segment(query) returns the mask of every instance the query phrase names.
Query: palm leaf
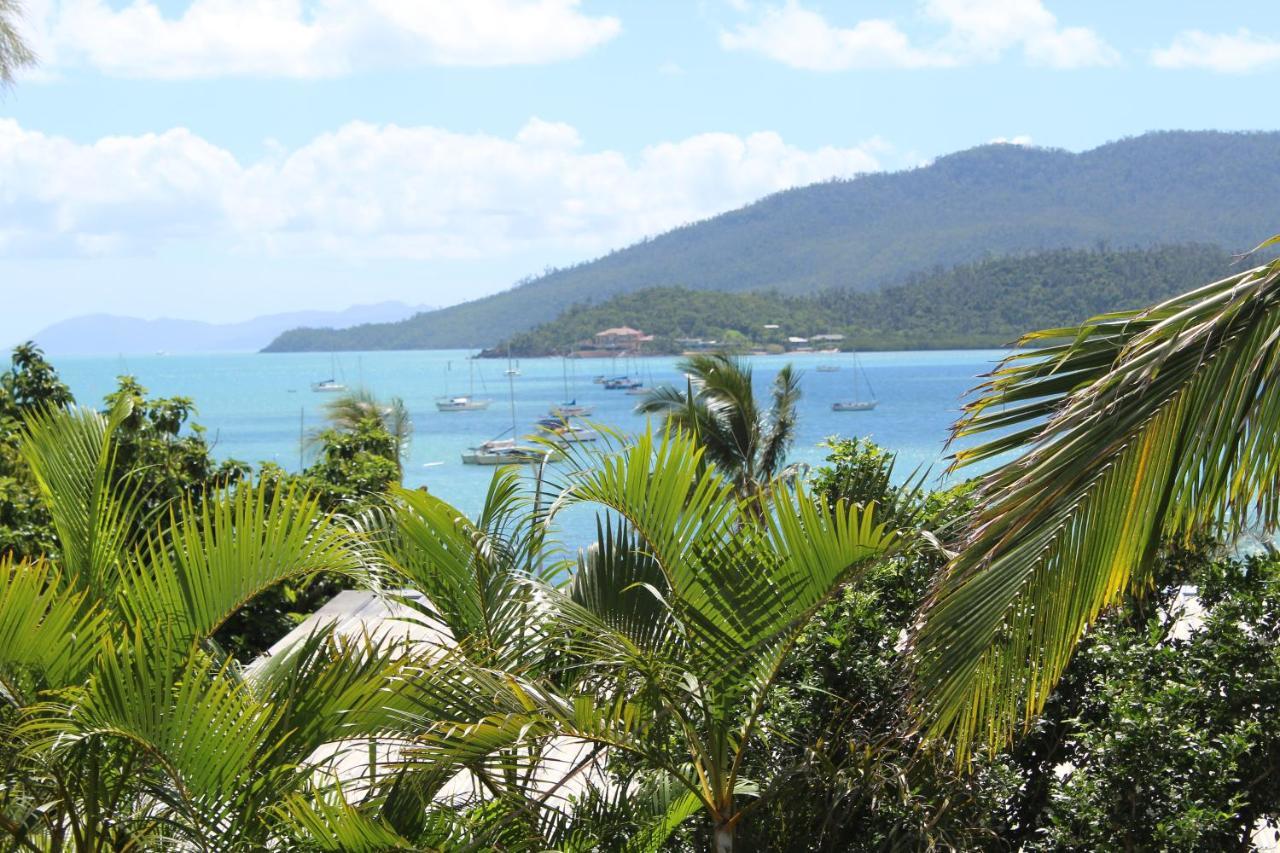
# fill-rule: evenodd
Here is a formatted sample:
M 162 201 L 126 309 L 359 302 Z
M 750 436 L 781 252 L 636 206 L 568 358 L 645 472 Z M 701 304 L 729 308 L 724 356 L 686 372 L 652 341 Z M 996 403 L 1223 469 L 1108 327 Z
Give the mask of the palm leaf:
M 59 560 L 68 579 L 102 595 L 114 584 L 139 519 L 139 501 L 127 478 L 116 476 L 114 433 L 131 411 L 127 403 L 120 404 L 107 417 L 86 409 L 49 408 L 29 414 L 23 426 L 20 448 L 23 459 L 30 468 L 53 521 L 60 549 Z
M 995 432 L 997 437 L 956 455 L 957 467 L 1020 449 L 1026 452 L 981 479 L 981 503 L 967 535 L 927 607 L 915 643 L 919 701 L 933 731 L 954 736 L 962 760 L 978 744 L 1000 745 L 1039 713 L 1087 627 L 1126 590 L 1142 590 L 1161 545 L 1171 538 L 1185 542 L 1202 532 L 1231 537 L 1252 523 L 1275 530 L 1280 508 L 1280 264 L 1275 262 L 1237 274 L 1144 310 L 1099 316 L 1080 327 L 1029 334 L 1023 343 L 1049 346 L 1011 356 L 992 374 L 955 429 L 958 438 Z
M 258 595 L 282 581 L 327 572 L 362 578 L 365 566 L 360 552 L 339 520 L 321 511 L 316 497 L 294 489 L 277 489 L 266 481 L 258 486 L 243 486 L 231 491 L 208 494 L 198 507 L 188 501 L 180 519 L 171 517 L 169 530 L 152 536 L 129 568 L 117 601 L 135 624 L 165 624 L 183 636 L 200 639 L 211 637 L 234 613 Z
M 15 562 L 9 557 L 0 558 L 0 689 L 13 700 L 23 692 L 18 679 L 12 677 L 16 668 L 33 669 L 40 675 L 40 684 L 57 687 L 80 682 L 89 668 L 107 627 L 102 610 L 89 600 L 85 591 L 65 584 L 56 568 L 47 561 Z

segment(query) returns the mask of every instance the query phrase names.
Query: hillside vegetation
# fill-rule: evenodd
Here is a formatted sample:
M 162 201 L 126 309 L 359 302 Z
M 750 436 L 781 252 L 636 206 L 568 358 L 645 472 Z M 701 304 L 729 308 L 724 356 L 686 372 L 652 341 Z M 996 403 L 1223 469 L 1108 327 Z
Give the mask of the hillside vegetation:
M 1192 242 L 1219 245 L 1231 252 L 1249 248 L 1259 240 L 1259 214 L 1272 209 L 1280 191 L 1280 133 L 1160 132 L 1115 142 L 1081 153 L 993 144 L 950 155 L 918 169 L 825 183 L 778 193 L 741 209 L 677 229 L 576 267 L 553 271 L 495 295 L 395 323 L 373 324 L 338 332 L 310 329 L 287 331 L 267 351 L 435 348 L 485 346 L 553 319 L 571 305 L 659 286 L 715 291 L 773 291 L 790 296 L 837 290 L 866 291 L 901 282 L 914 273 L 1006 255 L 1098 245 L 1139 246 Z
M 727 293 L 660 287 L 617 296 L 603 303 L 574 305 L 556 320 L 510 338 L 491 349 L 487 354 L 530 357 L 564 352 L 604 328 L 627 324 L 655 335 L 654 352 L 680 352 L 676 338 L 691 337 L 760 345 L 782 343 L 788 335 L 805 336 L 834 332 L 846 335 L 843 346 L 865 349 L 909 349 L 995 347 L 1006 345 L 1027 329 L 1070 324 L 1099 313 L 1151 303 L 1229 273 L 1233 259 L 1216 247 L 1188 245 L 1130 250 L 1058 250 L 1021 257 L 995 259 L 910 278 L 909 282 L 870 293 L 843 289 L 796 297 L 770 293 Z

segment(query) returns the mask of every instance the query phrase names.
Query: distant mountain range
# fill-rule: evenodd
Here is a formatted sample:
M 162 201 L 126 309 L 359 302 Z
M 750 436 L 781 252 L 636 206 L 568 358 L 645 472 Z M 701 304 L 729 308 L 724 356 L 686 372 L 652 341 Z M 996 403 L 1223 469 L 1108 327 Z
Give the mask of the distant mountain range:
M 180 319 L 144 319 L 106 314 L 86 315 L 55 323 L 36 334 L 33 339 L 50 355 L 96 355 L 168 353 L 256 352 L 262 349 L 283 332 L 303 326 L 325 326 L 337 329 L 345 329 L 363 324 L 396 322 L 433 309 L 427 306 L 411 306 L 395 300 L 375 304 L 359 305 L 340 311 L 305 311 L 267 315 L 240 322 L 220 324 Z
M 1000 257 L 1064 248 L 1138 248 L 1177 243 L 1211 244 L 1232 252 L 1250 248 L 1280 227 L 1280 133 L 1158 132 L 1110 143 L 1083 153 L 1008 145 L 987 145 L 950 155 L 918 169 L 829 182 L 777 193 L 741 209 L 677 229 L 575 267 L 553 271 L 501 293 L 406 320 L 342 330 L 298 329 L 278 337 L 267 351 L 484 347 L 554 319 L 571 306 L 603 302 L 618 294 L 656 287 L 727 291 L 774 291 L 787 297 L 843 289 L 866 291 L 905 281 L 915 274 Z

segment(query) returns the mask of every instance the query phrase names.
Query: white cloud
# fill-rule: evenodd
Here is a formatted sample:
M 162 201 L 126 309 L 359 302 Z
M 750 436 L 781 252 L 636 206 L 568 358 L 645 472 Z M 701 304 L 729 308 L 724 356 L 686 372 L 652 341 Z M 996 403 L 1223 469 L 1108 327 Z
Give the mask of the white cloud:
M 0 220 L 0 255 L 140 254 L 173 244 L 189 244 L 259 256 L 322 255 L 347 258 L 490 258 L 527 251 L 590 254 L 616 247 L 789 187 L 878 169 L 888 147 L 875 139 L 861 146 L 799 149 L 769 131 L 745 136 L 711 132 L 651 146 L 631 157 L 609 150 L 590 151 L 572 126 L 534 118 L 511 137 L 457 133 L 437 128 L 350 123 L 290 151 L 269 143 L 267 157 L 249 164 L 184 129 L 132 137 L 111 137 L 87 145 L 25 129 L 11 119 L 0 124 Z
M 948 67 L 996 61 L 1011 50 L 1019 47 L 1027 63 L 1057 68 L 1071 68 L 1115 64 L 1119 56 L 1098 34 L 1084 27 L 1062 27 L 1040 0 L 925 0 L 920 7 L 922 19 L 943 29 L 940 35 L 925 44 L 918 43 L 895 21 L 887 19 L 864 19 L 849 27 L 835 26 L 819 13 L 802 7 L 797 0 L 788 0 L 785 5 L 765 7 L 753 21 L 721 33 L 721 45 L 726 49 L 754 52 L 794 67 L 811 70 L 832 71 L 862 68 L 913 68 Z
M 194 78 L 230 75 L 328 77 L 365 69 L 427 65 L 487 66 L 541 63 L 574 58 L 615 37 L 622 28 L 617 18 L 584 14 L 578 0 L 238 0 L 192 0 L 178 16 L 168 16 L 151 0 L 135 0 L 120 9 L 103 0 L 41 0 L 42 9 L 33 9 L 33 42 L 48 67 L 85 65 L 109 74 L 129 77 Z
M 1192 68 L 1224 73 L 1245 73 L 1280 64 L 1280 41 L 1253 34 L 1245 28 L 1233 34 L 1211 34 L 1194 30 L 1180 32 L 1168 47 L 1153 51 L 1151 59 L 1154 66 L 1172 69 Z

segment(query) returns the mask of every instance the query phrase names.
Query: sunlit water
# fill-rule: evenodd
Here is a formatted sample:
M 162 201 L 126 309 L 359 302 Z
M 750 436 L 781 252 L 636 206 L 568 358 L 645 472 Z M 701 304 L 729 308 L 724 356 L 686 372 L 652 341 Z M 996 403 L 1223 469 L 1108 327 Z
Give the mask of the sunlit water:
M 511 429 L 506 362 L 491 360 L 470 361 L 462 350 L 349 354 L 255 354 L 55 359 L 56 366 L 81 402 L 98 401 L 114 388 L 116 375 L 133 374 L 155 395 L 186 395 L 194 400 L 217 457 L 254 462 L 270 460 L 292 471 L 299 467 L 299 436 L 322 426 L 322 406 L 333 395 L 311 392 L 310 383 L 333 375 L 353 388 L 362 384 L 381 397 L 402 396 L 411 411 L 415 432 L 405 480 L 409 486 L 423 486 L 472 514 L 481 504 L 493 470 L 461 464 L 463 450 Z M 870 352 L 859 357 L 879 404 L 872 412 L 833 413 L 830 403 L 855 397 L 867 397 L 867 386 L 850 356 L 818 354 L 761 357 L 753 360 L 758 395 L 764 396 L 778 369 L 790 361 L 803 371 L 798 433 L 789 460 L 817 466 L 826 455 L 822 443 L 828 436 L 867 436 L 898 453 L 898 476 L 903 477 L 917 469 L 932 469 L 934 481 L 941 470 L 944 443 L 963 396 L 1002 354 L 997 351 Z M 596 408 L 591 420 L 628 432 L 644 429 L 646 419 L 633 411 L 638 398 L 592 383 L 593 376 L 629 373 L 649 384 L 686 383 L 673 358 L 649 358 L 627 364 L 598 360 L 569 361 L 569 377 L 561 359 L 521 359 L 519 376 L 512 381 L 518 434 L 531 433 L 534 420 L 567 396 Z M 493 399 L 487 412 L 438 413 L 433 400 L 446 393 L 467 393 L 473 367 L 475 395 Z M 588 532 L 582 521 L 568 525 L 574 539 Z M 817 372 L 819 364 L 840 365 L 837 372 Z

